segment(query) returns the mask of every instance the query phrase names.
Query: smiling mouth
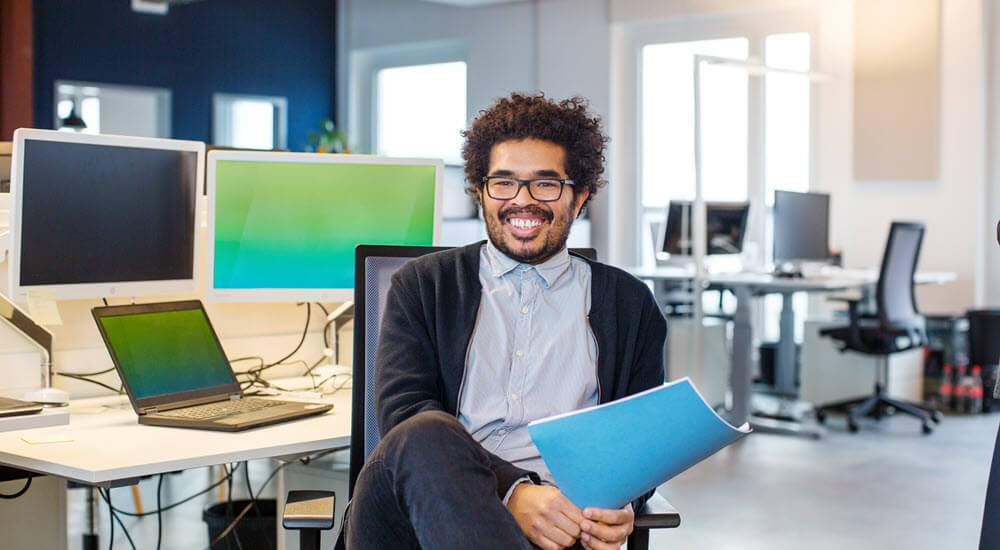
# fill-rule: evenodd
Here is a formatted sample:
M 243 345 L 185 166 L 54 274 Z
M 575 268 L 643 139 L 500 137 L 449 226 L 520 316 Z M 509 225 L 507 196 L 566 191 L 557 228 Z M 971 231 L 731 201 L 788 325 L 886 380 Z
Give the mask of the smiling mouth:
M 518 229 L 531 229 L 540 226 L 542 223 L 542 221 L 537 219 L 511 218 L 507 220 L 509 224 Z

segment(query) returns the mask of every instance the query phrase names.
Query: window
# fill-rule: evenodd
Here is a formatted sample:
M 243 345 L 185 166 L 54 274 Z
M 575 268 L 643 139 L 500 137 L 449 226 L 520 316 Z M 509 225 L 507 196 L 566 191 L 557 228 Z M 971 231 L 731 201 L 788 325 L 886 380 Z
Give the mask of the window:
M 213 94 L 213 142 L 217 145 L 246 149 L 287 149 L 287 98 L 247 95 Z
M 171 94 L 168 89 L 131 86 L 112 85 L 101 83 L 66 81 L 58 80 L 55 84 L 55 107 L 53 127 L 60 130 L 94 134 L 100 133 L 148 137 L 171 137 L 170 116 Z M 66 127 L 67 119 L 73 111 L 85 124 L 84 128 Z
M 648 45 L 642 49 L 641 128 L 641 206 L 662 210 L 670 200 L 693 200 L 695 195 L 694 136 L 694 95 L 693 66 L 695 54 L 747 59 L 749 42 L 745 37 Z M 726 67 L 703 65 L 701 77 L 702 146 L 703 190 L 706 200 L 740 201 L 747 198 L 747 147 L 748 79 L 746 72 Z
M 375 152 L 383 156 L 441 158 L 448 164 L 461 164 L 462 131 L 466 123 L 467 102 L 466 97 L 466 62 L 447 62 L 384 68 L 375 72 Z

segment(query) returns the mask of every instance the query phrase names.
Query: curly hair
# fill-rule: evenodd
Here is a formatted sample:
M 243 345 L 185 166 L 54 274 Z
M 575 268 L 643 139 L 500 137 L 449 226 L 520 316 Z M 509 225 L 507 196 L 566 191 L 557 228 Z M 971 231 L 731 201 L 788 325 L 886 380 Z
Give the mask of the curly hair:
M 566 154 L 565 172 L 575 183 L 574 189 L 586 187 L 591 191 L 585 205 L 607 182 L 601 178 L 604 170 L 604 151 L 609 138 L 601 132 L 600 118 L 587 112 L 588 101 L 578 96 L 557 102 L 547 98 L 542 93 L 530 95 L 515 92 L 508 97 L 498 99 L 489 109 L 483 111 L 462 134 L 465 139 L 462 152 L 465 163 L 466 192 L 479 201 L 478 190 L 489 169 L 490 154 L 494 145 L 504 141 L 530 138 L 552 142 L 563 147 Z

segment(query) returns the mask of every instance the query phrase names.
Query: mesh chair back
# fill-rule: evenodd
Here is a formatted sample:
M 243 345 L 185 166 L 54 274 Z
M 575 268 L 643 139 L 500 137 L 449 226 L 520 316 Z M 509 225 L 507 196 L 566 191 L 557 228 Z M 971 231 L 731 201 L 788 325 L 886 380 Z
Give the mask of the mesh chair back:
M 380 439 L 374 403 L 373 372 L 380 324 L 393 274 L 411 259 L 433 252 L 448 249 L 444 247 L 361 245 L 356 250 L 354 343 L 353 354 L 351 453 L 349 491 L 353 491 L 354 484 L 367 456 L 372 452 Z
M 884 255 L 877 290 L 877 297 L 880 319 L 886 325 L 911 327 L 920 323 L 920 318 L 917 310 L 914 291 L 914 278 L 924 231 L 924 225 L 918 223 L 892 222 Z
M 374 399 L 373 373 L 381 318 L 384 311 L 393 274 L 407 262 L 419 256 L 448 249 L 447 247 L 371 245 L 359 245 L 356 249 L 355 280 L 355 312 L 354 327 L 351 447 L 349 492 L 353 492 L 353 488 L 364 462 L 380 441 Z M 596 249 L 570 249 L 574 252 L 596 261 Z

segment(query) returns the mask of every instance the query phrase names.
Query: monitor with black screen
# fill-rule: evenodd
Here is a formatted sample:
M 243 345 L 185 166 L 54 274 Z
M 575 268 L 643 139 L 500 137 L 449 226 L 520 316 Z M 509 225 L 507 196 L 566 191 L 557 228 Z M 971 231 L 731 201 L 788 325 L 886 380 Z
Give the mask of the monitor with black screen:
M 786 191 L 775 191 L 775 199 L 773 211 L 774 235 L 773 255 L 775 264 L 814 262 L 826 262 L 829 258 L 829 195 L 822 193 L 805 193 Z
M 707 255 L 722 255 L 739 254 L 742 250 L 750 204 L 743 202 L 706 202 Z M 668 207 L 667 219 L 661 251 L 672 256 L 678 255 L 683 256 L 692 254 L 693 240 L 691 235 L 691 201 L 671 201 Z
M 201 142 L 118 136 L 81 134 L 46 130 L 18 129 L 14 135 L 11 182 L 11 256 L 8 266 L 11 297 L 23 301 L 29 292 L 50 292 L 55 298 L 64 299 L 185 293 L 197 291 L 199 242 L 196 236 L 205 145 Z

